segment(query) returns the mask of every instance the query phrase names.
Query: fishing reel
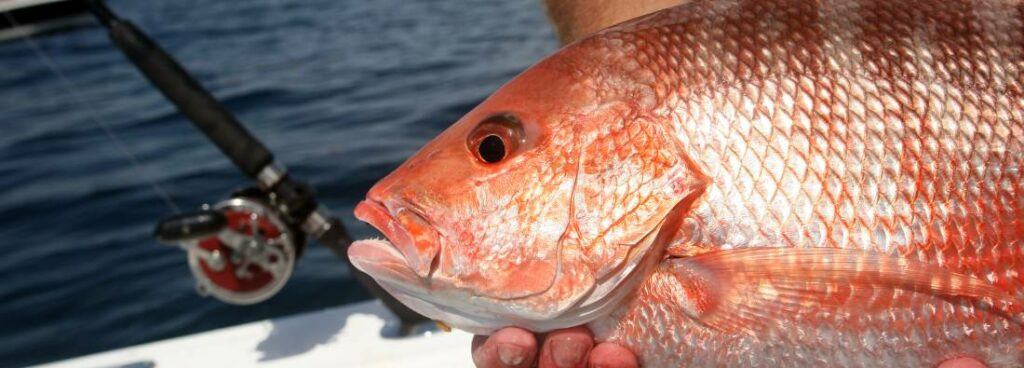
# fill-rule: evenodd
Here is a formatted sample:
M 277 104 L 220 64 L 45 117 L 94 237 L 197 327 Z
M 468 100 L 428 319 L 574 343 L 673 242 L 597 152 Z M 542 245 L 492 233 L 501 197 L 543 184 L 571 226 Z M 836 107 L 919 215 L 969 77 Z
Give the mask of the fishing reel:
M 206 204 L 197 212 L 174 216 L 163 220 L 156 227 L 155 236 L 162 242 L 179 246 L 186 252 L 189 267 L 196 281 L 196 291 L 203 296 L 210 296 L 227 303 L 245 305 L 261 302 L 276 294 L 285 284 L 293 271 L 297 259 L 304 247 L 304 237 L 301 231 L 288 225 L 281 214 L 276 211 L 266 196 L 255 188 L 234 193 L 230 198 L 210 206 Z
M 317 201 L 311 187 L 289 175 L 284 167 L 274 162 L 273 154 L 236 119 L 225 107 L 154 41 L 138 28 L 117 15 L 100 0 L 85 0 L 85 4 L 106 29 L 111 40 L 152 84 L 170 101 L 245 174 L 256 181 L 257 186 L 234 194 L 228 199 L 211 206 L 204 206 L 199 212 L 171 217 L 159 222 L 154 235 L 163 242 L 178 245 L 186 252 L 190 269 L 196 280 L 198 292 L 232 304 L 253 304 L 270 298 L 282 288 L 291 274 L 308 238 L 329 249 L 347 265 L 352 267 L 346 252 L 351 241 L 340 220 Z M 354 271 L 355 278 L 402 320 L 402 326 L 410 326 L 426 319 L 391 297 L 368 276 Z

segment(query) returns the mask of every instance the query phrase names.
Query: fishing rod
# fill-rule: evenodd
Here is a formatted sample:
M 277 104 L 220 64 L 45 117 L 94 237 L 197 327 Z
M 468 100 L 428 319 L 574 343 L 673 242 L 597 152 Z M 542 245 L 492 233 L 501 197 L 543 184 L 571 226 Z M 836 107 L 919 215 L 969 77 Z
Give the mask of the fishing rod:
M 397 301 L 365 274 L 352 267 L 346 251 L 352 241 L 339 219 L 317 200 L 311 187 L 288 173 L 284 166 L 275 161 L 272 152 L 247 130 L 228 110 L 152 39 L 131 23 L 119 17 L 101 0 L 82 0 L 90 11 L 107 30 L 109 38 L 151 83 L 169 100 L 244 173 L 256 182 L 256 186 L 234 192 L 229 198 L 211 206 L 205 205 L 197 212 L 176 215 L 160 221 L 153 233 L 159 241 L 180 246 L 186 253 L 191 271 L 196 280 L 198 292 L 232 304 L 253 304 L 268 299 L 281 289 L 289 277 L 309 238 L 328 248 L 346 263 L 359 282 L 400 319 L 403 332 L 426 319 Z

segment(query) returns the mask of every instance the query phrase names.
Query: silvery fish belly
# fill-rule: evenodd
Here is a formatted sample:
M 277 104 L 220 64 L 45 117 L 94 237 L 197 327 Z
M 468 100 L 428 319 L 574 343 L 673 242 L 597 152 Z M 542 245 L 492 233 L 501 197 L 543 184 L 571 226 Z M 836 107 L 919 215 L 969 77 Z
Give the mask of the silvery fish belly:
M 813 367 L 817 366 L 932 367 L 951 357 L 971 356 L 992 367 L 1024 367 L 1024 195 L 1020 184 L 1024 157 L 1024 4 L 1016 1 L 767 1 L 694 1 L 616 26 L 561 49 L 508 83 L 374 187 L 355 213 L 389 238 L 356 242 L 349 251 L 354 263 L 409 306 L 430 317 L 479 334 L 513 324 L 540 331 L 588 323 L 598 341 L 615 341 L 636 352 L 645 366 Z

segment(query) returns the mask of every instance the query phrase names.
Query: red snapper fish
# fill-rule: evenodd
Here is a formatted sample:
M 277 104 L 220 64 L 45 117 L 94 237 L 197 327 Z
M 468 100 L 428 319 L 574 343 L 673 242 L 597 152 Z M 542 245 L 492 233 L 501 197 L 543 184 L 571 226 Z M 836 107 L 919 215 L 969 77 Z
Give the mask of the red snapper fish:
M 1024 143 L 1024 3 L 1017 1 L 970 1 L 770 0 L 766 1 L 694 1 L 618 25 L 563 48 L 510 81 L 374 186 L 355 214 L 389 238 L 357 241 L 348 251 L 353 262 L 409 307 L 427 316 L 474 333 L 487 333 L 509 325 L 542 332 L 586 323 L 599 341 L 614 341 L 635 351 L 646 366 L 872 366 L 931 367 L 951 357 L 971 356 L 992 367 L 1024 367 L 1024 192 L 1021 185 Z

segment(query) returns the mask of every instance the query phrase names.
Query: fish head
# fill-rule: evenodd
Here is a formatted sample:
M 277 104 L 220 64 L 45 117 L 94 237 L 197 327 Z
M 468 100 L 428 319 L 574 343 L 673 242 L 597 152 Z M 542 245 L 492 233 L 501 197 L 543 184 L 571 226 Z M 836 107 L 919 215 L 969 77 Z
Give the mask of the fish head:
M 369 190 L 367 198 L 356 207 L 356 217 L 378 228 L 388 238 L 356 241 L 348 252 L 354 265 L 377 280 L 388 291 L 411 308 L 431 318 L 474 333 L 487 333 L 510 324 L 541 331 L 579 324 L 596 317 L 595 310 L 624 294 L 619 286 L 650 252 L 653 235 L 679 200 L 678 187 L 663 179 L 676 160 L 663 160 L 660 142 L 634 136 L 652 133 L 628 128 L 640 118 L 633 89 L 622 89 L 597 81 L 595 63 L 580 62 L 581 55 L 569 48 L 532 67 L 502 87 Z

